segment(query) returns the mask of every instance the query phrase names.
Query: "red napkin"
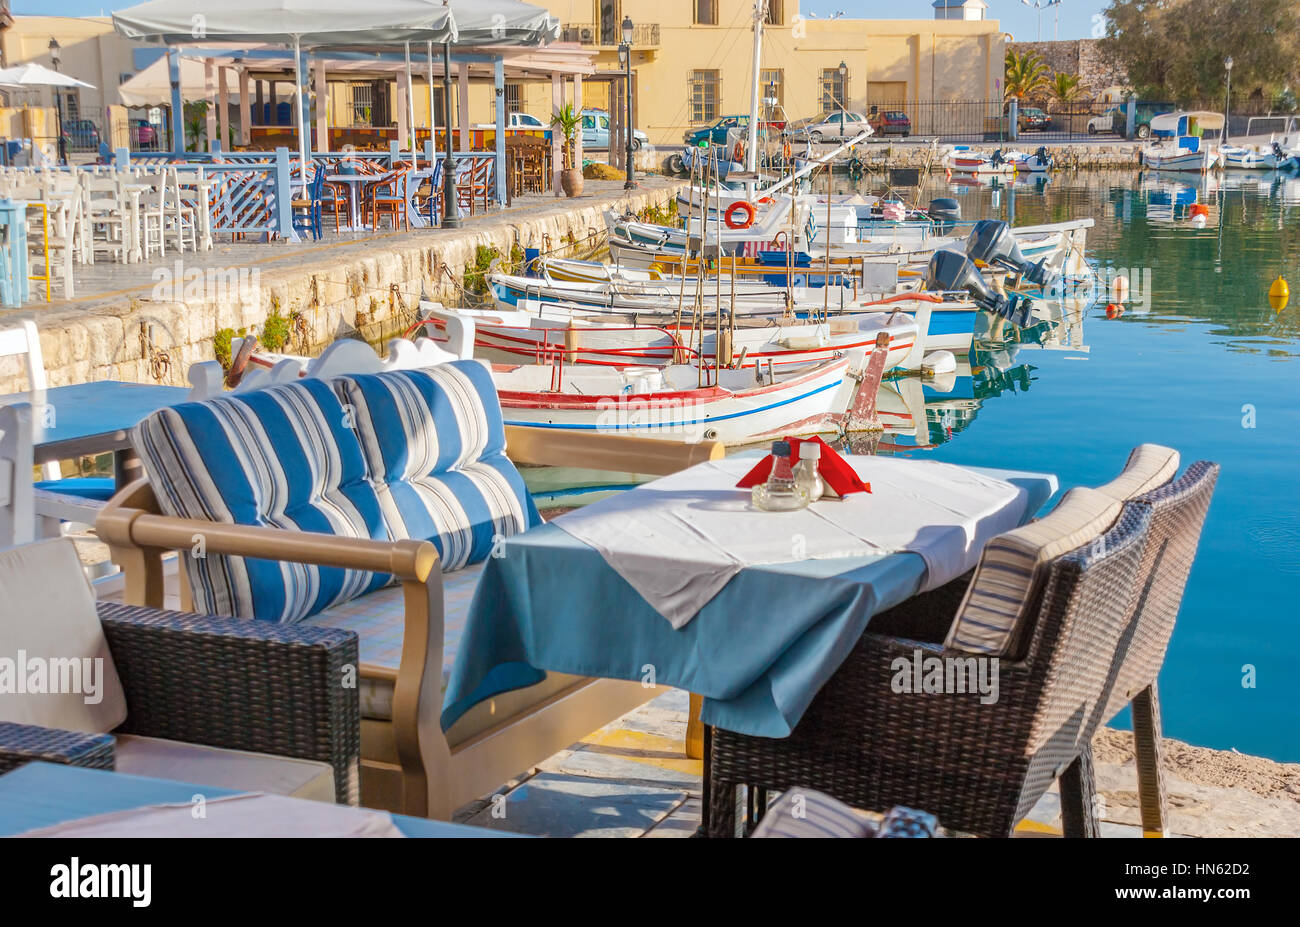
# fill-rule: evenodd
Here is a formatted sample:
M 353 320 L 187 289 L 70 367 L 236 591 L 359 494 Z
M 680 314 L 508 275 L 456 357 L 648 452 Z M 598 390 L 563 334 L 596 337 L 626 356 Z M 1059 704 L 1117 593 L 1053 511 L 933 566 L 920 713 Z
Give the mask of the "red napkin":
M 818 470 L 826 490 L 825 497 L 838 498 L 857 492 L 872 492 L 870 485 L 861 480 L 851 466 L 829 445 L 819 437 L 804 439 L 788 437 L 781 439 L 790 443 L 791 451 L 790 462 L 793 468 L 799 461 L 799 445 L 805 440 L 818 443 L 821 447 Z M 768 454 L 736 484 L 738 488 L 749 488 L 765 482 L 770 474 L 772 463 L 772 455 Z

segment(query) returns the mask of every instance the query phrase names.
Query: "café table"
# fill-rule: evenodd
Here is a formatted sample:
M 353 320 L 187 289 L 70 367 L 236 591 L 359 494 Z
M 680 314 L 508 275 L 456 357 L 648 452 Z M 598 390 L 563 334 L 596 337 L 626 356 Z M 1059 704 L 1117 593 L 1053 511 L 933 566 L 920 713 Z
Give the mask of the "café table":
M 131 775 L 109 771 L 33 761 L 0 777 L 0 837 L 7 837 L 100 815 L 163 804 L 190 804 L 197 793 L 209 800 L 241 794 L 236 791 L 180 782 Z M 438 838 L 524 837 L 510 832 L 392 814 L 392 821 L 405 837 Z
M 849 654 L 871 617 L 971 569 L 989 538 L 1031 518 L 1058 488 L 1054 475 L 964 467 L 977 478 L 1000 481 L 1014 488 L 988 516 L 971 525 L 915 524 L 917 538 L 948 538 L 964 532 L 965 558 L 949 576 L 931 576 L 928 559 L 907 549 L 845 550 L 846 556 L 800 557 L 796 545 L 787 561 L 743 566 L 683 625 L 675 628 L 598 550 L 564 530 L 566 516 L 508 539 L 486 562 L 468 613 L 444 696 L 441 722 L 445 731 L 478 701 L 542 681 L 547 671 L 643 682 L 650 676 L 656 685 L 680 688 L 702 697 L 700 722 L 756 736 L 788 737 L 817 692 Z M 686 543 L 675 556 L 677 569 L 660 559 L 662 574 L 686 588 L 685 575 L 697 573 L 700 549 Z M 615 526 L 636 524 L 635 499 L 649 497 L 660 480 L 625 492 Z M 784 513 L 753 512 L 746 533 L 781 532 Z M 733 482 L 758 460 L 735 457 L 690 468 L 726 467 Z M 633 555 L 642 544 L 636 530 L 627 530 L 624 543 Z M 871 461 L 897 458 L 846 458 L 869 474 Z M 747 506 L 745 490 L 735 490 L 732 505 Z M 916 468 L 934 464 L 930 461 L 907 461 Z M 841 506 L 847 502 L 823 501 L 816 506 Z M 918 500 L 917 510 L 933 511 Z
M 184 402 L 190 393 L 189 388 L 115 381 L 97 381 L 0 396 L 0 406 L 26 402 L 32 406 L 34 463 L 39 464 L 110 452 L 114 453 L 114 476 L 116 488 L 120 489 L 140 476 L 140 462 L 131 446 L 129 431 L 144 418 L 157 410 Z
M 350 211 L 349 226 L 352 231 L 364 230 L 364 226 L 361 217 L 361 202 L 362 188 L 365 183 L 374 181 L 377 175 L 365 173 L 356 172 L 354 173 L 339 173 L 326 175 L 325 180 L 333 184 L 346 184 L 349 188 L 349 199 Z

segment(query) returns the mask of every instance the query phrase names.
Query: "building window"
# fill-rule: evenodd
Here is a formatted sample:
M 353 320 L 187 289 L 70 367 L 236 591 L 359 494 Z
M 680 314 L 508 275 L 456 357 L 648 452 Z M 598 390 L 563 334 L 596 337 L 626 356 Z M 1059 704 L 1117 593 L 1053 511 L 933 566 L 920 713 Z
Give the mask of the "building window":
M 718 117 L 720 94 L 720 72 L 714 68 L 709 70 L 695 70 L 691 72 L 689 98 L 691 118 L 694 123 L 709 123 Z
M 775 99 L 775 107 L 784 107 L 784 82 L 783 69 L 762 69 L 761 74 L 761 94 L 764 101 Z
M 823 112 L 837 112 L 848 107 L 848 71 L 842 77 L 839 67 L 823 69 L 821 77 L 821 103 Z
M 504 86 L 504 91 L 505 113 L 507 117 L 511 114 L 522 111 L 522 85 L 517 83 L 506 83 Z
M 783 6 L 783 0 L 767 0 L 767 9 L 765 21 L 766 25 L 776 26 L 780 26 L 784 24 Z
M 695 24 L 717 25 L 718 21 L 718 0 L 694 0 L 695 4 L 695 15 L 694 20 Z
M 372 126 L 373 107 L 372 86 L 368 83 L 352 83 L 350 89 L 351 126 Z

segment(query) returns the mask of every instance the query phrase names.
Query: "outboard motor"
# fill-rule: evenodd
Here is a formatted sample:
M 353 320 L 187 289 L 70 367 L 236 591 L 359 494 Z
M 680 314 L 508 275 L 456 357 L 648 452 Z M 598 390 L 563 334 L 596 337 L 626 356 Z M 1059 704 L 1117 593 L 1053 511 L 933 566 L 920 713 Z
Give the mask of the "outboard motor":
M 1287 157 L 1281 145 L 1276 139 L 1271 142 L 1272 152 L 1280 165 Z
M 950 250 L 939 250 L 933 254 L 927 267 L 925 278 L 925 288 L 932 291 L 953 292 L 966 292 L 973 298 L 977 305 L 1018 325 L 1025 326 L 1031 319 L 1032 302 L 1019 294 L 1001 295 L 991 289 L 972 260 L 959 252 Z
M 1038 160 L 1042 170 L 1047 170 L 1053 166 L 1054 161 L 1045 146 L 1041 146 L 1035 151 L 1035 156 Z
M 986 219 L 978 221 L 967 239 L 965 250 L 968 257 L 983 262 L 988 265 L 999 264 L 1018 273 L 1028 282 L 1040 286 L 1049 286 L 1055 277 L 1045 266 L 1045 258 L 1031 264 L 1022 254 L 1008 224 L 1004 221 Z
M 991 165 L 995 166 L 999 166 L 1005 163 L 1005 159 L 1002 150 L 999 148 L 992 153 L 990 160 Z
M 959 202 L 954 198 L 942 197 L 931 200 L 927 209 L 928 216 L 936 223 L 937 231 L 941 234 L 947 234 L 961 218 L 961 211 Z

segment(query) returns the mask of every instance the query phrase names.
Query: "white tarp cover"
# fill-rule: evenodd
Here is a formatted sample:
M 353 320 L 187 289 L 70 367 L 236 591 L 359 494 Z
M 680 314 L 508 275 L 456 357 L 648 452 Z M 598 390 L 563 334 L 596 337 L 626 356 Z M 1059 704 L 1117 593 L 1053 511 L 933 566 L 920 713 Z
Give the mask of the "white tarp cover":
M 120 85 L 118 91 L 123 105 L 133 106 L 170 105 L 172 101 L 168 60 L 164 55 Z M 186 101 L 207 100 L 210 95 L 207 90 L 204 63 L 200 60 L 181 56 L 179 64 L 182 99 Z M 238 82 L 233 80 L 228 87 L 229 97 L 232 101 L 238 100 Z M 212 96 L 215 96 L 217 83 L 214 76 Z
M 449 6 L 439 0 L 223 0 L 216 5 L 207 0 L 152 0 L 112 14 L 117 32 L 129 38 L 175 45 L 253 39 L 291 43 L 295 37 L 305 46 L 368 43 L 395 43 L 411 40 L 443 42 L 456 39 Z

